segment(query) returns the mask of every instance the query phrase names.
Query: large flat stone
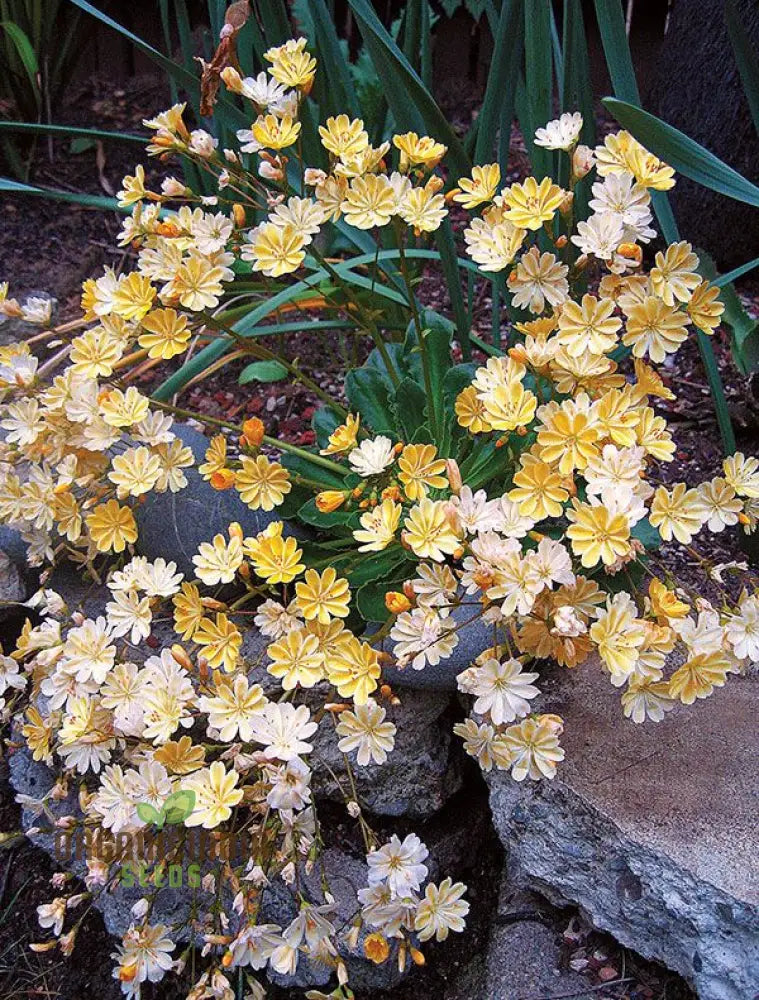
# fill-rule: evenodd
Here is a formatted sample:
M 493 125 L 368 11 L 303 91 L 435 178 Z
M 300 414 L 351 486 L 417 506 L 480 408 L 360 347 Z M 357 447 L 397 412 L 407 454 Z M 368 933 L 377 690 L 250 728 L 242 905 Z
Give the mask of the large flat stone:
M 759 991 L 759 861 L 756 832 L 759 777 L 757 742 L 758 678 L 731 677 L 726 687 L 705 702 L 687 709 L 679 705 L 660 723 L 637 726 L 622 717 L 618 694 L 597 665 L 591 662 L 576 670 L 557 672 L 540 684 L 546 693 L 541 708 L 564 716 L 566 758 L 553 782 L 518 784 L 502 773 L 490 775 L 491 805 L 496 828 L 509 853 L 511 876 L 557 900 L 579 903 L 596 926 L 612 933 L 622 944 L 677 971 L 695 986 L 702 1000 L 752 1000 Z

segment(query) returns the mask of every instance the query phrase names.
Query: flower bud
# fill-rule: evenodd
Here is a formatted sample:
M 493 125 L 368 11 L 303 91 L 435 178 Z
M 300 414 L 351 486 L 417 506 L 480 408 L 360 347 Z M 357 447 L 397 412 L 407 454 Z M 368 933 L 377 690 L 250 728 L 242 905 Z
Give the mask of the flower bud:
M 179 644 L 173 644 L 170 649 L 171 654 L 177 664 L 188 671 L 192 671 L 193 667 L 192 661 L 183 647 Z
M 375 932 L 367 936 L 364 942 L 364 954 L 369 960 L 378 965 L 384 962 L 389 957 L 389 946 L 387 940 L 380 934 Z
M 247 443 L 252 447 L 259 447 L 262 443 L 265 432 L 265 427 L 260 418 L 254 417 L 245 420 L 242 426 L 243 435 Z
M 237 70 L 231 66 L 227 66 L 221 71 L 220 75 L 226 87 L 233 93 L 238 94 L 242 93 L 243 89 L 242 80 Z
M 446 468 L 447 476 L 451 490 L 454 494 L 458 495 L 463 485 L 462 476 L 458 464 L 455 459 L 450 458 L 446 460 Z
M 572 210 L 574 201 L 574 194 L 571 192 L 566 192 L 563 200 L 559 206 L 559 211 L 562 216 L 568 216 Z
M 309 186 L 315 186 L 323 183 L 327 179 L 327 175 L 323 170 L 316 168 L 307 168 L 304 172 L 304 183 Z
M 315 498 L 315 502 L 318 510 L 323 513 L 328 513 L 337 510 L 345 501 L 346 495 L 343 491 L 333 490 L 328 490 L 319 493 Z
M 642 248 L 638 245 L 634 243 L 621 243 L 617 250 L 617 254 L 626 260 L 630 260 L 639 266 L 642 261 Z
M 595 162 L 595 157 L 592 149 L 585 145 L 580 144 L 575 148 L 572 159 L 572 168 L 574 176 L 579 180 L 586 176 L 593 167 Z
M 229 489 L 234 486 L 236 479 L 236 475 L 234 471 L 230 469 L 225 468 L 212 473 L 210 480 L 210 484 L 214 490 L 223 491 Z
M 394 591 L 386 592 L 385 599 L 385 605 L 388 611 L 392 614 L 399 614 L 411 608 L 411 602 L 403 593 Z
M 243 228 L 246 223 L 246 215 L 244 207 L 239 203 L 234 203 L 232 209 L 233 217 L 236 227 Z

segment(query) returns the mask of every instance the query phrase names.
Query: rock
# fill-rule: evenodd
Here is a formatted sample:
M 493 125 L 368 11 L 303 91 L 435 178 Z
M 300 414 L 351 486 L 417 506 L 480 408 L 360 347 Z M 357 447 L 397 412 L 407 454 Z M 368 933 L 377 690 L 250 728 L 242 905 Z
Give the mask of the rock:
M 490 1000 L 528 1000 L 539 997 L 549 1000 L 554 996 L 572 996 L 574 1000 L 591 1000 L 597 995 L 590 992 L 588 982 L 576 973 L 558 969 L 560 952 L 555 931 L 539 922 L 533 921 L 519 921 L 494 927 L 490 937 L 485 962 L 483 995 Z
M 3 633 L 0 637 L 0 643 L 11 648 L 27 617 L 33 617 L 33 613 L 20 605 L 33 595 L 39 579 L 39 572 L 28 567 L 26 561 L 26 545 L 18 531 L 2 524 L 0 528 L 0 623 L 3 627 Z
M 400 693 L 400 705 L 387 707 L 387 719 L 397 726 L 395 747 L 384 764 L 359 766 L 351 754 L 351 764 L 360 800 L 363 806 L 376 815 L 398 817 L 425 817 L 437 812 L 461 786 L 462 779 L 459 756 L 453 754 L 451 728 L 452 724 L 444 715 L 451 699 L 441 692 L 407 690 Z M 337 738 L 328 719 L 324 719 L 315 738 L 312 762 L 314 769 L 312 785 L 316 796 L 343 801 L 343 795 L 331 772 L 339 778 L 343 787 L 349 791 L 348 777 L 343 756 L 337 746 Z
M 700 706 L 675 708 L 661 723 L 638 726 L 622 718 L 618 696 L 599 667 L 591 661 L 574 671 L 564 671 L 540 684 L 547 693 L 541 708 L 564 716 L 566 759 L 553 781 L 515 783 L 507 774 L 493 772 L 488 778 L 493 821 L 508 854 L 511 876 L 560 904 L 577 903 L 597 927 L 609 932 L 624 945 L 677 971 L 694 986 L 703 1000 L 747 1000 L 759 992 L 759 857 L 756 851 L 756 810 L 759 799 L 759 771 L 756 766 L 756 711 L 759 677 L 731 677 L 726 687 Z
M 212 540 L 216 533 L 226 533 L 229 523 L 235 521 L 240 524 L 245 535 L 252 536 L 265 529 L 271 522 L 279 519 L 276 510 L 269 512 L 250 510 L 234 489 L 218 491 L 205 482 L 194 467 L 185 470 L 188 486 L 179 492 L 148 493 L 143 504 L 134 509 L 139 535 L 136 546 L 139 553 L 151 559 L 161 557 L 176 562 L 178 570 L 191 579 L 194 575 L 193 559 L 201 542 Z M 202 462 L 208 443 L 206 436 L 189 425 L 175 423 L 173 429 L 177 436 L 193 450 L 196 460 Z M 288 524 L 284 532 L 301 537 L 301 529 Z
M 17 566 L 6 552 L 0 549 L 0 621 L 19 604 L 27 598 L 27 587 Z
M 400 687 L 445 691 L 457 691 L 456 676 L 471 665 L 475 658 L 485 649 L 493 644 L 493 627 L 484 623 L 480 617 L 475 620 L 462 626 L 457 633 L 459 641 L 451 656 L 435 665 L 427 664 L 422 670 L 414 670 L 411 666 L 401 669 L 391 667 L 383 669 L 383 677 L 389 684 Z M 458 623 L 466 622 L 474 616 L 472 606 L 460 606 L 453 609 L 450 616 Z M 391 651 L 393 643 L 385 640 L 382 647 Z

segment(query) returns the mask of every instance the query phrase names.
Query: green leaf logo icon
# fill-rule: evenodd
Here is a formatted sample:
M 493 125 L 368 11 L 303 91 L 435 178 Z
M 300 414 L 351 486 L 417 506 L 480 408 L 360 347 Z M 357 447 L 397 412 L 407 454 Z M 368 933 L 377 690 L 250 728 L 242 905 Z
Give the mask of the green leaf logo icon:
M 163 808 L 165 816 L 165 822 L 169 824 L 181 824 L 190 816 L 195 806 L 195 792 L 190 789 L 181 789 L 168 796 L 164 803 Z
M 163 827 L 164 823 L 164 812 L 162 808 L 159 812 L 151 803 L 141 802 L 136 804 L 136 811 L 138 816 L 144 823 L 156 825 L 159 829 Z
M 182 824 L 194 810 L 196 797 L 192 789 L 181 789 L 168 796 L 159 810 L 148 802 L 137 803 L 136 810 L 138 816 L 143 822 L 156 826 L 159 830 L 163 828 L 164 824 L 175 825 Z

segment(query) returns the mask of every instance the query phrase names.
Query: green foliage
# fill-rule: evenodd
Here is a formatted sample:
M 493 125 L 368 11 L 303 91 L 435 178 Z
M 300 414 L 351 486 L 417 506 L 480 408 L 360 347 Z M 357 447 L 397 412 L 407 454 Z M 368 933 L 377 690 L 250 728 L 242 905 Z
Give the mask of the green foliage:
M 28 123 L 49 122 L 51 114 L 58 108 L 73 67 L 82 49 L 74 43 L 80 15 L 64 0 L 0 0 L 0 100 L 7 103 L 11 113 Z M 14 138 L 4 132 L 0 137 L 0 144 L 9 167 L 16 177 L 26 180 L 35 141 L 28 137 Z

